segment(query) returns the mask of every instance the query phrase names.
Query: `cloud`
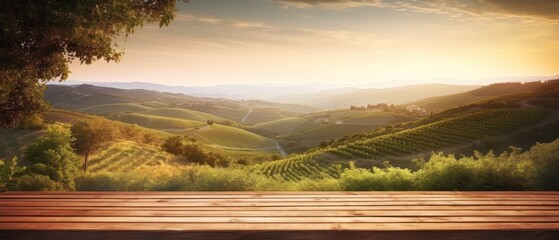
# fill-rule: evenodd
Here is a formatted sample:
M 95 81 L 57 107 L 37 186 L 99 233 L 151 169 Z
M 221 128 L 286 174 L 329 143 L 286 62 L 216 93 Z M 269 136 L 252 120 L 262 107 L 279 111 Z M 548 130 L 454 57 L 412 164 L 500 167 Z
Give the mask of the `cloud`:
M 354 7 L 375 6 L 379 6 L 381 0 L 277 0 L 287 6 L 293 6 L 299 8 L 319 7 L 334 8 L 350 8 Z
M 191 26 L 194 22 L 196 27 L 203 28 L 196 35 L 188 34 L 182 34 L 197 40 L 187 43 L 200 46 L 202 42 L 207 47 L 215 47 L 225 48 L 225 45 L 231 44 L 255 48 L 264 48 L 273 45 L 278 45 L 293 46 L 293 44 L 306 44 L 310 43 L 321 44 L 342 44 L 355 47 L 362 46 L 370 46 L 384 44 L 386 40 L 381 40 L 369 34 L 359 34 L 355 32 L 338 30 L 331 30 L 300 28 L 280 27 L 257 21 L 249 21 L 238 19 L 232 19 L 220 18 L 212 16 L 200 16 L 188 14 L 179 14 L 176 18 L 178 28 L 182 28 Z M 183 35 L 180 39 L 186 39 Z M 209 42 L 214 45 L 208 45 Z M 181 30 L 177 29 L 177 31 L 182 32 Z M 172 34 L 176 34 L 174 30 Z
M 215 17 L 203 16 L 199 16 L 187 14 L 180 14 L 176 17 L 175 21 L 191 22 L 196 22 L 215 25 L 219 25 L 229 27 L 241 29 L 251 29 L 266 30 L 264 29 L 271 30 L 275 28 L 262 22 L 250 21 L 246 21 L 233 19 L 224 19 Z
M 410 11 L 417 12 L 446 14 L 458 17 L 519 17 L 546 20 L 549 21 L 559 21 L 559 1 L 555 0 L 533 0 L 529 1 L 525 0 L 426 0 L 422 1 L 416 0 L 403 0 L 399 1 L 383 0 L 275 0 L 287 6 L 302 8 L 318 7 L 339 9 L 361 7 L 367 7 L 390 8 L 402 11 Z

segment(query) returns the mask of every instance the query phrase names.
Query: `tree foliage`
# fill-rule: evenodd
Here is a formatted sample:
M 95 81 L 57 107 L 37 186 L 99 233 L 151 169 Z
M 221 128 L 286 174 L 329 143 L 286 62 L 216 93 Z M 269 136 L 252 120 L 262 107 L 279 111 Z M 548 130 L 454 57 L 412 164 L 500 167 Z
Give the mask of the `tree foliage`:
M 17 158 L 15 157 L 11 160 L 5 161 L 1 159 L 0 160 L 0 192 L 5 191 L 7 188 L 8 183 L 11 181 L 14 174 L 16 170 L 17 162 Z
M 63 189 L 70 190 L 75 189 L 74 179 L 79 175 L 80 159 L 73 151 L 71 144 L 73 140 L 69 131 L 59 126 L 51 126 L 44 135 L 26 149 L 25 159 L 32 164 L 23 171 L 21 175 L 40 175 L 48 177 L 52 181 L 60 184 Z
M 78 154 L 84 156 L 83 170 L 87 172 L 88 163 L 88 159 L 90 155 L 98 151 L 98 150 L 111 144 L 113 140 L 117 137 L 118 133 L 118 128 L 113 124 L 104 122 L 97 119 L 92 119 L 87 121 L 81 121 L 74 124 L 71 128 L 71 132 L 73 137 L 74 137 L 73 146 Z
M 42 96 L 45 82 L 53 80 L 61 81 L 67 79 L 70 72 L 68 65 L 73 61 L 88 64 L 103 59 L 108 62 L 117 61 L 121 58 L 123 53 L 117 44 L 118 40 L 134 32 L 135 27 L 140 27 L 145 23 L 159 23 L 160 27 L 169 25 L 176 11 L 176 0 L 87 0 L 73 1 L 55 0 L 51 1 L 37 0 L 0 0 L 0 126 L 7 127 L 15 127 L 28 115 L 44 110 L 44 104 Z
M 224 167 L 229 166 L 231 160 L 225 156 L 214 152 L 205 150 L 202 146 L 193 139 L 189 139 L 184 136 L 176 135 L 167 138 L 162 145 L 163 150 L 174 155 L 182 156 L 187 162 L 205 165 L 206 164 L 213 167 L 218 166 Z

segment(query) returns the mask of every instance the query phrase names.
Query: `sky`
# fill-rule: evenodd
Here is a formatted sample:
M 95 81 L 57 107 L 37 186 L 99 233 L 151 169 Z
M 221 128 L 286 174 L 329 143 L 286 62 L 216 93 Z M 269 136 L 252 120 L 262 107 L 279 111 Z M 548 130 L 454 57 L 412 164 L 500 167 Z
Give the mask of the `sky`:
M 162 28 L 154 25 L 145 25 L 119 44 L 125 53 L 120 63 L 107 63 L 102 61 L 89 65 L 72 64 L 70 80 L 101 82 L 131 82 L 136 81 L 185 86 L 231 84 L 289 84 L 374 85 L 389 82 L 423 83 L 436 82 L 455 84 L 480 84 L 486 79 L 506 77 L 551 76 L 559 73 L 559 1 L 555 0 L 374 0 L 191 0 L 190 3 L 179 3 L 179 11 L 170 26 Z

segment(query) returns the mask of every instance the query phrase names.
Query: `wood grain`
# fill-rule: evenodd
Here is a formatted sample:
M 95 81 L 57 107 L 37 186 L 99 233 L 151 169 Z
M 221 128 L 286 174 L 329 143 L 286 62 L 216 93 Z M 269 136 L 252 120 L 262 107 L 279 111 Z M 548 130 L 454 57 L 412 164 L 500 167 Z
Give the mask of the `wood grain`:
M 559 239 L 559 192 L 421 192 L 59 192 L 9 192 L 0 194 L 0 239 L 123 239 L 127 238 L 142 239 L 383 239 Z

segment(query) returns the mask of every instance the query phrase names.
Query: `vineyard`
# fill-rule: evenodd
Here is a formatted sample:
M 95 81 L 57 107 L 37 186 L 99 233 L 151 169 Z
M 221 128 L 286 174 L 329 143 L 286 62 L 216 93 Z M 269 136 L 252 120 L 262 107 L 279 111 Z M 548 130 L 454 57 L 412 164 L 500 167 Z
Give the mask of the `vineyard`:
M 504 135 L 537 123 L 548 117 L 549 113 L 545 111 L 537 110 L 492 110 L 478 112 L 445 119 L 440 121 L 414 128 L 400 131 L 392 134 L 384 135 L 364 140 L 334 148 L 327 151 L 346 158 L 370 158 L 401 155 L 425 152 L 439 150 L 445 148 L 468 143 L 490 136 L 497 136 Z
M 297 155 L 286 159 L 270 162 L 257 166 L 257 169 L 266 176 L 277 180 L 298 181 L 304 178 L 316 178 L 331 177 L 338 178 L 341 172 L 341 167 L 332 165 L 333 166 L 325 167 L 321 166 L 313 160 L 313 154 L 303 154 L 301 155 Z
M 94 172 L 106 171 L 107 172 L 129 172 L 143 166 L 152 166 L 167 165 L 173 156 L 165 152 L 161 151 L 155 147 L 147 145 L 143 145 L 133 142 L 120 142 L 115 144 L 93 157 L 90 161 L 90 166 L 89 171 Z

